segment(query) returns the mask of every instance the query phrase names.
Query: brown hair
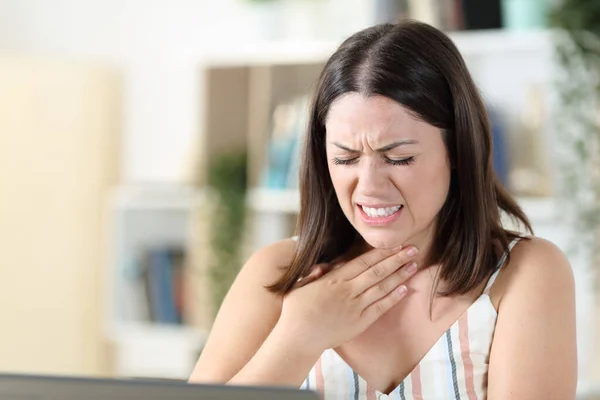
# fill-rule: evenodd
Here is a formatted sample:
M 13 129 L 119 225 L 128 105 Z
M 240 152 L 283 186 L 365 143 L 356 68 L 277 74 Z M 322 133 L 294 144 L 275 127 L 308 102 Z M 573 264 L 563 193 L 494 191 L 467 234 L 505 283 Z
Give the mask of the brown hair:
M 274 292 L 284 294 L 290 291 L 298 278 L 307 274 L 314 264 L 331 261 L 347 252 L 359 235 L 346 218 L 337 200 L 328 170 L 325 146 L 325 122 L 331 104 L 344 93 L 356 92 L 366 96 L 381 95 L 398 102 L 424 121 L 442 130 L 452 168 L 448 197 L 439 213 L 435 237 L 427 263 L 440 263 L 439 277 L 448 285 L 442 296 L 468 292 L 483 282 L 494 270 L 502 251 L 507 251 L 509 241 L 518 234 L 503 229 L 500 209 L 532 232 L 529 220 L 500 183 L 493 169 L 490 125 L 484 104 L 457 48 L 445 34 L 426 24 L 413 21 L 404 21 L 397 24 L 382 24 L 360 31 L 344 41 L 327 62 L 320 76 L 309 114 L 309 123 L 300 172 L 300 187 L 301 207 L 297 227 L 298 241 L 293 260 L 280 279 L 268 288 Z

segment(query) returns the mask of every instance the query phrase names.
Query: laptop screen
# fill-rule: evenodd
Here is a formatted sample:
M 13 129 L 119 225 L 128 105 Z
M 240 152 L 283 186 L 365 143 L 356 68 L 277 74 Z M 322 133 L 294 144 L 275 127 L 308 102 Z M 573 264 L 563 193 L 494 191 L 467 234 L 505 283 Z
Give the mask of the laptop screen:
M 314 392 L 304 390 L 268 387 L 245 387 L 225 385 L 203 385 L 174 382 L 105 379 L 25 375 L 0 375 L 0 400 L 78 400 L 82 399 L 91 400 L 132 400 L 136 399 L 153 400 L 163 399 L 192 400 L 317 400 L 321 398 Z

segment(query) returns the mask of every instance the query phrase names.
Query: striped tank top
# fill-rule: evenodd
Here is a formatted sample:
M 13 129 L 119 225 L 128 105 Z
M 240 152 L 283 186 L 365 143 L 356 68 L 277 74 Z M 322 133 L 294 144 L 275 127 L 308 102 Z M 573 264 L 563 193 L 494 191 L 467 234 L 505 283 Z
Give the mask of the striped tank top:
M 487 376 L 489 356 L 497 318 L 497 313 L 489 297 L 490 290 L 508 256 L 505 252 L 499 261 L 495 271 L 489 279 L 483 292 L 452 326 L 445 332 L 403 381 L 389 395 L 379 392 L 360 376 L 332 349 L 325 350 L 310 372 L 300 388 L 320 392 L 323 400 L 444 400 L 448 399 L 465 400 L 479 400 L 487 398 Z M 509 252 L 518 241 L 518 238 L 509 243 Z

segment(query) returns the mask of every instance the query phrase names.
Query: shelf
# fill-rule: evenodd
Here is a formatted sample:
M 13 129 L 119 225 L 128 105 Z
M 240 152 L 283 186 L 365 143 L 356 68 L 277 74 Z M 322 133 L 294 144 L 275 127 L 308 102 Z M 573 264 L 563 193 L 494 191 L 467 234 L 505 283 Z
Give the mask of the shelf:
M 204 196 L 204 191 L 195 187 L 172 185 L 143 185 L 141 186 L 125 186 L 116 188 L 111 195 L 112 204 L 115 209 L 123 211 L 188 211 L 201 204 Z
M 269 65 L 287 65 L 323 63 L 336 49 L 339 43 L 325 42 L 279 41 L 281 42 L 265 42 L 251 43 L 241 46 L 237 45 L 231 48 L 221 47 L 213 49 L 205 49 L 200 61 L 201 65 L 208 68 L 258 66 Z
M 550 49 L 552 45 L 551 34 L 553 33 L 549 30 L 514 31 L 504 30 L 483 30 L 481 31 L 468 31 L 452 32 L 449 35 L 464 56 L 473 56 L 490 54 L 495 55 L 503 53 L 509 53 L 535 51 L 542 49 Z
M 166 344 L 173 347 L 197 350 L 203 346 L 207 333 L 198 331 L 198 330 L 188 326 L 155 324 L 149 323 L 118 323 L 110 334 L 111 340 L 115 343 L 123 345 L 134 343 L 138 345 L 143 344 L 154 346 L 160 346 Z
M 292 189 L 281 190 L 271 189 L 263 189 L 259 188 L 250 190 L 248 194 L 247 204 L 250 209 L 257 212 L 270 213 L 285 213 L 290 214 L 297 213 L 300 208 L 300 200 L 299 191 Z
M 181 246 L 190 255 L 194 228 L 193 213 L 202 207 L 206 191 L 195 187 L 179 185 L 138 185 L 115 187 L 110 198 L 110 241 L 111 251 L 109 280 L 107 290 L 109 294 L 106 321 L 106 336 L 115 349 L 113 366 L 116 376 L 167 379 L 187 379 L 206 339 L 207 333 L 190 326 L 136 321 L 142 321 L 151 305 L 139 274 L 132 278 L 132 264 L 141 252 L 148 248 L 164 246 Z
M 335 41 L 279 41 L 247 43 L 241 46 L 237 43 L 231 47 L 203 48 L 203 53 L 199 55 L 201 65 L 208 68 L 276 65 L 291 65 L 324 63 L 327 59 L 337 48 L 343 40 Z M 512 52 L 522 52 L 547 48 L 551 45 L 551 30 L 528 31 L 490 30 L 482 30 L 480 31 L 465 31 L 449 32 L 448 35 L 455 43 L 464 56 L 494 54 Z
M 192 328 L 179 326 L 165 326 L 149 324 L 119 324 L 112 334 L 111 338 L 118 351 L 115 355 L 115 374 L 120 377 L 171 379 L 186 380 L 190 375 L 194 365 L 206 339 L 206 334 L 199 332 Z

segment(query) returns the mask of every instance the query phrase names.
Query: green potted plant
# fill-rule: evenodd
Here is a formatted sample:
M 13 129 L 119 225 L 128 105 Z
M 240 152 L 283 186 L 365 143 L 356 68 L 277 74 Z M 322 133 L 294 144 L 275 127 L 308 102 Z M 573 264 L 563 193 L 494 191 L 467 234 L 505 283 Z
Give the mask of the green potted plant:
M 246 152 L 233 152 L 215 156 L 208 169 L 208 184 L 211 199 L 208 204 L 210 211 L 209 247 L 210 255 L 207 268 L 209 287 L 211 298 L 211 304 L 214 314 L 218 310 L 242 263 L 244 236 L 246 220 L 247 158 Z
M 569 252 L 569 257 L 587 267 L 578 283 L 578 297 L 584 296 L 578 307 L 583 317 L 578 328 L 580 355 L 580 391 L 585 392 L 599 378 L 590 376 L 598 351 L 597 342 L 599 299 L 598 292 L 600 277 L 596 267 L 600 264 L 600 3 L 596 0 L 561 0 L 551 10 L 549 16 L 550 26 L 555 29 L 554 35 L 556 58 L 558 66 L 556 84 L 557 100 L 554 123 L 562 152 L 556 156 L 562 184 L 560 208 L 572 233 L 572 247 Z
M 600 256 L 600 87 L 600 3 L 596 0 L 562 0 L 550 11 L 550 25 L 557 29 L 554 39 L 558 65 L 558 76 L 556 82 L 558 104 L 555 121 L 559 140 L 564 151 L 560 156 L 562 206 L 574 225 L 577 233 L 576 250 L 590 250 L 593 258 Z

